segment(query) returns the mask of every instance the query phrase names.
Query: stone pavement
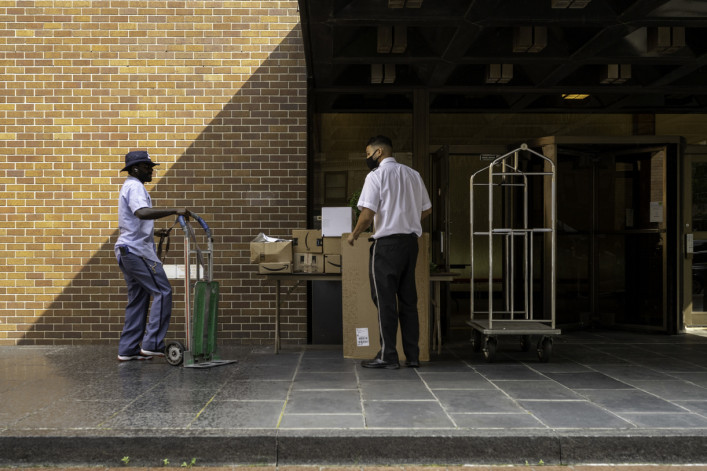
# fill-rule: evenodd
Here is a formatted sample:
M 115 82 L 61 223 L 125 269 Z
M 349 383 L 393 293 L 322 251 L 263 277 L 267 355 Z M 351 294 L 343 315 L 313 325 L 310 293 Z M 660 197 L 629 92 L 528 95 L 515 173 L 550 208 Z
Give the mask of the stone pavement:
M 488 363 L 465 342 L 448 345 L 420 369 L 374 370 L 360 368 L 359 361 L 342 358 L 341 347 L 289 347 L 276 356 L 268 347 L 222 347 L 222 356 L 239 363 L 207 369 L 172 367 L 163 360 L 117 363 L 115 346 L 0 347 L 0 466 L 121 466 L 121 458 L 129 456 L 129 466 L 161 468 L 164 458 L 174 465 L 196 458 L 197 466 L 252 465 L 282 469 L 292 465 L 314 465 L 317 470 L 326 465 L 354 465 L 352 469 L 370 465 L 450 465 L 515 465 L 528 470 L 542 462 L 544 471 L 558 465 L 611 464 L 707 464 L 707 337 L 691 334 L 675 336 L 587 331 L 564 334 L 556 338 L 551 361 L 541 364 L 533 352 L 520 352 L 517 339 L 501 337 L 496 362 Z

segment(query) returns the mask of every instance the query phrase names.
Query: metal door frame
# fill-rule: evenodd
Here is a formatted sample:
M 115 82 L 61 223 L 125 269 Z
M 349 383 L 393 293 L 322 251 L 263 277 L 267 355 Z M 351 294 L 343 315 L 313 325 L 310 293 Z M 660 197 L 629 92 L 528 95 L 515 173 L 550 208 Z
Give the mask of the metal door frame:
M 682 266 L 682 314 L 685 328 L 695 325 L 704 326 L 703 322 L 693 325 L 695 313 L 692 308 L 692 264 L 693 256 L 691 252 L 689 239 L 696 240 L 707 240 L 707 231 L 695 231 L 692 224 L 692 167 L 695 162 L 707 162 L 707 148 L 703 146 L 687 146 L 683 155 L 682 184 L 683 217 L 681 223 L 683 234 L 681 238 L 683 248 L 681 252 L 683 261 Z M 707 308 L 703 311 L 696 311 L 702 315 L 707 315 Z
M 431 198 L 433 207 L 432 218 L 432 262 L 436 264 L 445 272 L 450 272 L 450 231 L 450 212 L 449 189 L 450 184 L 449 173 L 449 146 L 445 145 L 430 154 L 430 173 L 432 193 Z

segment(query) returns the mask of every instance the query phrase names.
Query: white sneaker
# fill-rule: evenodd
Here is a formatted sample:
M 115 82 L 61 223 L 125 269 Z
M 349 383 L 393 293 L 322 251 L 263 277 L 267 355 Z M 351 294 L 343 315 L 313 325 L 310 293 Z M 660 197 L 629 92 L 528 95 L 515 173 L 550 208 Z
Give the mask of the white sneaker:
M 152 358 L 151 356 L 146 356 L 141 354 L 139 355 L 118 355 L 118 360 L 121 361 L 144 360 L 148 360 Z
M 142 355 L 148 357 L 163 357 L 166 355 L 162 352 L 150 351 L 142 349 L 140 351 L 140 355 Z

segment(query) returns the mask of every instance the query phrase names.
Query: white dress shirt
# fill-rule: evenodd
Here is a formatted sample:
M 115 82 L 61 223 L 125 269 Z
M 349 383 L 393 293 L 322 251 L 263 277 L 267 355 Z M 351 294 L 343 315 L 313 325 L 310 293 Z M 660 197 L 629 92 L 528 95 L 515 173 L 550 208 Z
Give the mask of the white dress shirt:
M 392 157 L 387 157 L 380 163 L 379 167 L 369 173 L 366 178 L 357 206 L 360 210 L 367 208 L 375 212 L 374 222 L 375 230 L 374 238 L 379 238 L 396 234 L 416 234 L 419 238 L 422 234 L 421 219 L 421 212 L 431 208 L 431 202 L 423 181 L 419 173 L 408 166 L 399 163 Z

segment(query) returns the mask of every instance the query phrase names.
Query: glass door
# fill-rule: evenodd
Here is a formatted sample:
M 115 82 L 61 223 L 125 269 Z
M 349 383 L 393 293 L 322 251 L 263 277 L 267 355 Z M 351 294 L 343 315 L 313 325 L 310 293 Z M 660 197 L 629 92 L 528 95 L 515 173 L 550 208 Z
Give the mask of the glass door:
M 666 179 L 666 151 L 664 147 L 644 148 L 586 145 L 569 149 L 557 148 L 558 195 L 557 200 L 557 321 L 559 325 L 581 327 L 595 325 L 660 330 L 666 330 L 666 219 L 665 183 Z
M 603 324 L 665 330 L 666 326 L 665 285 L 665 240 L 666 236 L 665 167 L 665 148 L 603 153 L 600 157 L 597 184 L 597 221 L 595 237 L 595 262 L 599 268 L 596 281 L 596 310 Z
M 707 287 L 707 154 L 690 153 L 688 148 L 685 169 L 685 194 L 686 202 L 685 206 L 687 218 L 685 225 L 685 271 L 684 312 L 685 326 L 690 327 L 702 327 L 707 326 L 707 301 L 705 294 Z
M 449 242 L 450 210 L 450 175 L 449 148 L 445 145 L 430 155 L 431 175 L 432 182 L 430 196 L 432 204 L 432 243 L 432 262 L 438 271 L 450 272 Z

